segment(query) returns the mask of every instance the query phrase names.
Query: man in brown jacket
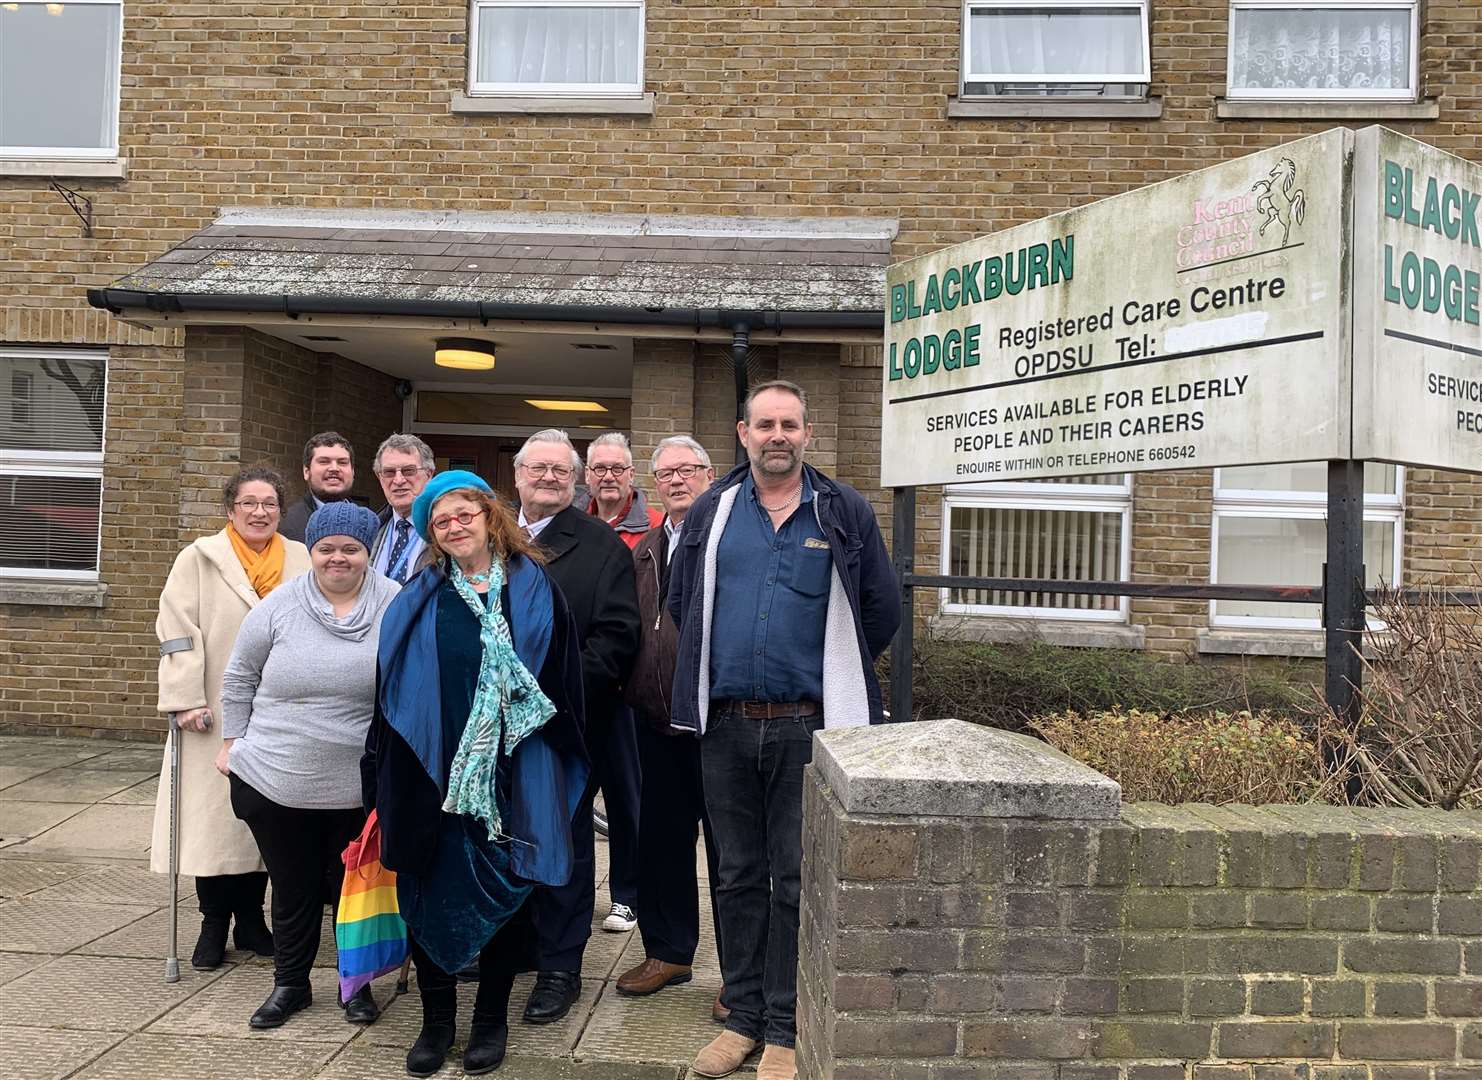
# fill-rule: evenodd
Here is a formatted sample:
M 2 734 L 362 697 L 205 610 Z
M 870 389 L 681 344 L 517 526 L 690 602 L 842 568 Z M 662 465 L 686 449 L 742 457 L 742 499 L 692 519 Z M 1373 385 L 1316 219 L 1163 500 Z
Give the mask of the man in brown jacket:
M 707 452 L 687 435 L 661 440 L 651 460 L 656 487 L 665 515 L 662 524 L 649 530 L 635 547 L 634 556 L 641 624 L 640 650 L 627 685 L 626 699 L 636 709 L 639 752 L 643 779 L 640 799 L 638 921 L 647 959 L 618 978 L 618 993 L 637 996 L 651 994 L 671 984 L 689 982 L 699 935 L 698 886 L 694 853 L 698 825 L 703 825 L 712 891 L 717 877 L 715 851 L 701 787 L 699 741 L 692 732 L 673 730 L 669 722 L 678 633 L 664 604 L 669 580 L 669 561 L 690 505 L 715 479 Z M 717 998 L 717 1018 L 724 1021 Z

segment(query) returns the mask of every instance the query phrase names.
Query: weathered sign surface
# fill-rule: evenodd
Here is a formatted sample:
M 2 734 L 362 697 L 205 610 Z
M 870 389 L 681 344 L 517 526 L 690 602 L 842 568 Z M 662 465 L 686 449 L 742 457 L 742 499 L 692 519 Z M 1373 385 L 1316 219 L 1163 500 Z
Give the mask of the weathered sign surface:
M 1380 127 L 1358 132 L 1355 173 L 1355 244 L 1354 457 L 1409 464 L 1482 471 L 1482 234 L 1482 167 Z
M 1354 136 L 1339 128 L 892 266 L 888 274 L 883 406 L 882 483 L 896 486 L 1322 459 L 1348 456 L 1351 425 L 1344 204 Z

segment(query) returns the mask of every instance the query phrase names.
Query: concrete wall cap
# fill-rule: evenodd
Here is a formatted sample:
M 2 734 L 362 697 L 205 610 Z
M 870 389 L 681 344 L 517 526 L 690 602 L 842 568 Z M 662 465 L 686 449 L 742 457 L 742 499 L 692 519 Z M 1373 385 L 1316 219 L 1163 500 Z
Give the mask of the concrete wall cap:
M 1064 819 L 1116 819 L 1120 811 L 1120 785 L 1037 739 L 952 719 L 930 721 L 826 730 L 817 734 L 813 761 L 847 813 L 887 815 Z

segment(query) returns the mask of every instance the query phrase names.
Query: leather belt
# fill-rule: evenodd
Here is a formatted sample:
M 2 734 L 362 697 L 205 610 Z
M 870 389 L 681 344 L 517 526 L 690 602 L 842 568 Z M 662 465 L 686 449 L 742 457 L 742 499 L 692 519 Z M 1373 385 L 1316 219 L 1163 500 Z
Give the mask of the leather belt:
M 723 702 L 721 707 L 750 719 L 772 719 L 817 716 L 821 711 L 821 705 L 815 701 L 785 702 L 770 702 L 730 699 Z

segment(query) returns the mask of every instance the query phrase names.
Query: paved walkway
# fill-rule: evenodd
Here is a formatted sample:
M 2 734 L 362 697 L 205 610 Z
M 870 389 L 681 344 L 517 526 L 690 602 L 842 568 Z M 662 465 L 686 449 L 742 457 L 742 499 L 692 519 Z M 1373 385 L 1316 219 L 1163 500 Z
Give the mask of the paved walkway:
M 180 1077 L 192 1080 L 350 1079 L 405 1076 L 404 1056 L 421 1023 L 416 993 L 393 999 L 394 978 L 379 979 L 374 990 L 385 1011 L 378 1023 L 362 1029 L 347 1024 L 335 1004 L 334 948 L 329 920 L 313 980 L 316 1004 L 276 1031 L 252 1032 L 245 1022 L 271 986 L 271 962 L 234 951 L 217 972 L 196 972 L 187 964 L 199 924 L 189 878 L 180 883 L 181 981 L 163 983 L 169 883 L 148 871 L 147 860 L 161 749 L 131 743 L 0 735 L 0 1080 L 131 1080 L 136 1077 Z M 643 958 L 639 935 L 594 932 L 586 952 L 581 999 L 563 1022 L 545 1027 L 512 1022 L 509 1057 L 498 1075 L 536 1080 L 679 1080 L 696 1051 L 717 1032 L 708 1015 L 720 984 L 703 887 L 702 940 L 693 982 L 640 1000 L 618 996 L 616 976 Z M 473 986 L 464 986 L 460 1006 L 460 1047 L 471 1014 Z M 531 975 L 517 982 L 511 1012 L 522 1006 Z M 597 873 L 605 881 L 608 852 L 599 840 Z M 440 1077 L 461 1077 L 456 1050 Z M 607 902 L 605 885 L 598 884 L 599 905 Z

